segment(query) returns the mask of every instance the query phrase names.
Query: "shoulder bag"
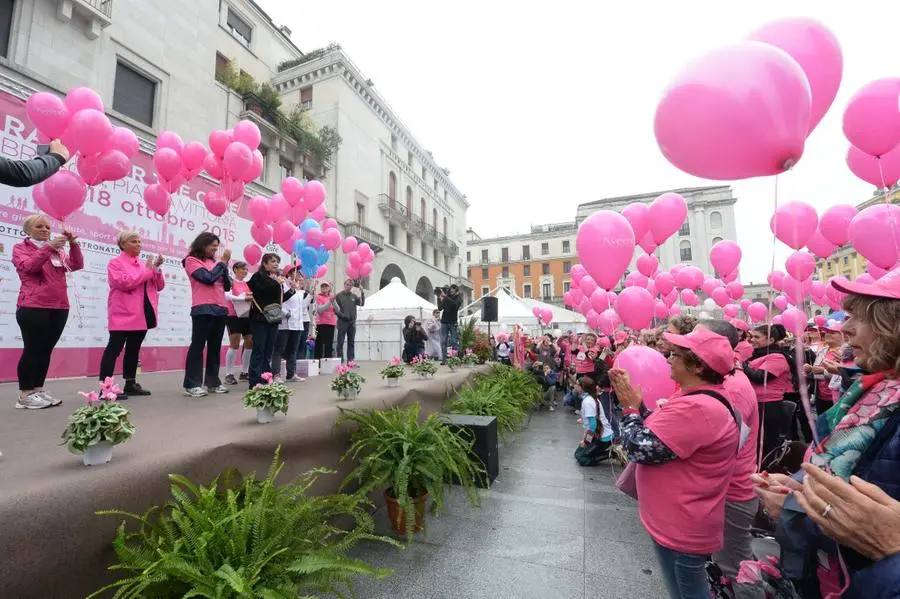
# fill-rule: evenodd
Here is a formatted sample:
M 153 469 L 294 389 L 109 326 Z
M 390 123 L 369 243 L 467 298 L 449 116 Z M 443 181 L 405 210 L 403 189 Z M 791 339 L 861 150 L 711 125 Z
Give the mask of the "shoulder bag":
M 285 316 L 282 304 L 283 300 L 283 289 L 279 283 L 281 290 L 281 298 L 279 302 L 269 304 L 264 307 L 260 307 L 255 298 L 252 299 L 253 303 L 263 316 L 268 324 L 277 324 L 281 323 Z

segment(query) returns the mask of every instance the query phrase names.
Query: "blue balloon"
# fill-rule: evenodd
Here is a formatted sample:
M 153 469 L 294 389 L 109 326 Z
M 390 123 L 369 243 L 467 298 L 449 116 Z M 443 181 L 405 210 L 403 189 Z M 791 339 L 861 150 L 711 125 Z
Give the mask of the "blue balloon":
M 314 274 L 318 264 L 318 254 L 316 250 L 307 246 L 302 249 L 300 256 L 302 264 L 304 268 L 312 268 Z
M 330 252 L 326 249 L 324 247 L 320 247 L 317 252 L 318 256 L 318 265 L 324 265 L 329 261 L 330 257 Z
M 306 246 L 306 241 L 301 239 L 295 241 L 293 247 L 293 255 L 299 257 L 302 251 Z
M 301 232 L 305 235 L 308 230 L 314 228 L 320 228 L 320 224 L 316 220 L 311 218 L 307 218 L 301 223 L 300 228 Z

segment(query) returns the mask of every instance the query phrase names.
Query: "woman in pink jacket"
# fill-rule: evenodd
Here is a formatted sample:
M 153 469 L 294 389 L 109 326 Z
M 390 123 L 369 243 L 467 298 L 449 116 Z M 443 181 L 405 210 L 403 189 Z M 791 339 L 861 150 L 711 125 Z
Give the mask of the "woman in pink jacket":
M 58 405 L 62 402 L 50 396 L 43 387 L 50 363 L 51 354 L 66 325 L 69 309 L 66 273 L 83 269 L 83 255 L 74 235 L 67 230 L 50 240 L 51 228 L 49 221 L 43 215 L 32 215 L 23 221 L 23 230 L 27 237 L 13 248 L 13 263 L 21 282 L 17 305 L 16 318 L 20 328 L 23 344 L 23 351 L 18 364 L 18 377 L 20 396 L 15 407 L 19 409 L 40 409 Z M 62 250 L 67 242 L 70 246 L 68 255 Z
M 164 260 L 161 255 L 141 260 L 141 238 L 135 231 L 125 231 L 119 232 L 118 243 L 121 251 L 120 255 L 108 262 L 107 273 L 109 287 L 108 304 L 108 317 L 109 339 L 101 360 L 99 377 L 101 381 L 113 376 L 117 359 L 124 349 L 123 374 L 125 381 L 124 393 L 117 396 L 121 401 L 131 396 L 150 396 L 150 391 L 144 389 L 135 381 L 140 349 L 148 330 L 157 327 L 159 293 L 165 286 L 164 277 L 159 269 Z

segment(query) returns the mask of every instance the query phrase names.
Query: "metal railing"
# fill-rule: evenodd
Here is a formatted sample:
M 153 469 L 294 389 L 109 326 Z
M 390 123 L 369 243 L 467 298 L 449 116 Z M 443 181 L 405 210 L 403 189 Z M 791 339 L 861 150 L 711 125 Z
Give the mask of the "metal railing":
M 347 223 L 343 225 L 345 237 L 350 236 L 356 237 L 359 241 L 368 243 L 376 253 L 380 251 L 384 248 L 384 236 L 358 223 Z
M 80 4 L 97 12 L 109 18 L 111 16 L 113 0 L 77 0 L 76 4 Z

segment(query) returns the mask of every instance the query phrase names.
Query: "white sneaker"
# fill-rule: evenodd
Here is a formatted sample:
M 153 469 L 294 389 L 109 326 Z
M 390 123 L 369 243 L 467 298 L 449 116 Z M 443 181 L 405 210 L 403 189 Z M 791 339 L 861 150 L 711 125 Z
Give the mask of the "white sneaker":
M 32 393 L 25 397 L 20 397 L 15 404 L 15 409 L 43 409 L 53 407 L 51 403 L 45 399 L 38 393 Z
M 202 397 L 207 395 L 209 393 L 205 387 L 193 387 L 195 388 L 185 389 L 183 394 L 188 397 Z
M 582 410 L 578 409 L 574 411 L 575 414 L 580 416 L 581 415 L 581 411 Z
M 212 390 L 213 393 L 218 394 L 226 394 L 230 392 L 230 390 L 224 385 L 220 384 Z
M 51 404 L 51 408 L 62 404 L 62 400 L 52 397 L 48 392 L 44 391 L 37 392 L 40 396 Z

